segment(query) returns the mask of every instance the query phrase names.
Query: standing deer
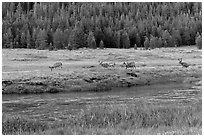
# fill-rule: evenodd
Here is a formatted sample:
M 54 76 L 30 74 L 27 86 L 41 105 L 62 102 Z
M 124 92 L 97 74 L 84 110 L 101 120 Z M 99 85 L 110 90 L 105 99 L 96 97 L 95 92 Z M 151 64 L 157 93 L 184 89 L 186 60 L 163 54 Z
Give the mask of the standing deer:
M 49 67 L 51 70 L 52 72 L 52 69 L 59 67 L 63 68 L 62 67 L 62 63 L 60 62 L 55 63 L 53 66 L 49 66 Z
M 129 68 L 135 68 L 136 70 L 136 67 L 135 62 L 124 62 L 123 64 L 125 65 L 126 69 Z
M 179 60 L 179 65 L 180 63 L 183 67 L 187 67 L 186 68 L 190 66 L 191 65 L 185 62 L 182 62 L 182 58 L 177 59 Z

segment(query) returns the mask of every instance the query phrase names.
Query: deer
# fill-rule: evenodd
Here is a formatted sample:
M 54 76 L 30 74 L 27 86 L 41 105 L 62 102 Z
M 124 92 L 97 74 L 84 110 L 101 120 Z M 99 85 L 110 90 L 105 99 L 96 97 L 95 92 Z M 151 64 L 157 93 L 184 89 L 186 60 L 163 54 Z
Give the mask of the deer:
M 49 67 L 51 70 L 52 72 L 52 69 L 59 67 L 63 68 L 62 67 L 62 63 L 60 62 L 55 63 L 53 66 L 49 66 Z
M 99 61 L 99 63 L 102 67 L 107 68 L 109 67 L 109 63 L 104 63 L 103 61 Z
M 182 58 L 180 58 L 178 59 L 179 63 L 180 64 L 184 67 L 186 67 L 186 68 L 190 66 L 191 65 L 185 62 L 182 62 Z
M 136 70 L 136 67 L 135 62 L 124 62 L 123 64 L 125 65 L 126 69 L 129 68 L 135 68 Z
M 109 67 L 115 67 L 116 63 L 115 65 L 115 61 L 114 63 L 109 63 Z

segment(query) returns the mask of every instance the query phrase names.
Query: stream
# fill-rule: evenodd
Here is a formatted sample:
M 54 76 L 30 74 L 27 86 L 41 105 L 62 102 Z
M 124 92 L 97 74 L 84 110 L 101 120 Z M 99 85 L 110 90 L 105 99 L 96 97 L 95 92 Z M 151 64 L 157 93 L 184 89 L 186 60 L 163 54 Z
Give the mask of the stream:
M 114 105 L 121 104 L 128 104 L 135 103 L 135 101 L 140 100 L 146 101 L 148 103 L 153 103 L 157 102 L 166 104 L 178 102 L 176 103 L 184 103 L 193 101 L 197 99 L 200 91 L 197 89 L 192 89 L 191 87 L 192 85 L 182 83 L 174 82 L 164 84 L 158 84 L 146 86 L 141 86 L 126 88 L 115 88 L 110 91 L 102 92 L 83 92 L 61 93 L 51 94 L 46 93 L 40 94 L 27 94 L 17 95 L 19 94 L 2 95 L 2 113 L 5 115 L 14 116 L 18 115 L 32 119 L 37 119 L 43 121 L 50 121 L 48 122 L 59 121 L 65 119 L 71 115 L 73 115 L 85 108 L 92 105 L 97 106 L 95 105 L 114 104 Z

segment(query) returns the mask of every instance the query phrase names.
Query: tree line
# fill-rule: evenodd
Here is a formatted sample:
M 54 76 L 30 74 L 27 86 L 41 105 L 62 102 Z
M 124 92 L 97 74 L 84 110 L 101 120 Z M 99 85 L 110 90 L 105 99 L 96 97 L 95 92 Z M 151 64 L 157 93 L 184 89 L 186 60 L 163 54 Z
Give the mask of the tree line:
M 2 2 L 2 48 L 23 48 L 44 49 L 48 49 L 52 50 L 57 49 L 76 49 L 85 47 L 92 48 L 121 48 L 142 47 L 147 48 L 170 47 L 186 45 L 197 45 L 201 50 L 202 46 L 202 6 L 201 2 L 139 2 L 68 2 L 37 2 L 33 3 L 25 2 Z

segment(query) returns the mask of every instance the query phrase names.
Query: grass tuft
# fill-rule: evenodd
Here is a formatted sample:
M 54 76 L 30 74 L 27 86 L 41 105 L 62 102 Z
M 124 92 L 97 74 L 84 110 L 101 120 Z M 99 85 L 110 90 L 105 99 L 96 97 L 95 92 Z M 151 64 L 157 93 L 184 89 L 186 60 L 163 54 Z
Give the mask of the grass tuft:
M 34 120 L 27 119 L 19 116 L 15 116 L 9 117 L 3 116 L 2 127 L 2 134 L 6 135 L 7 134 L 33 134 L 31 133 L 41 132 L 47 130 L 49 127 L 47 123 L 46 125 L 46 123 Z

